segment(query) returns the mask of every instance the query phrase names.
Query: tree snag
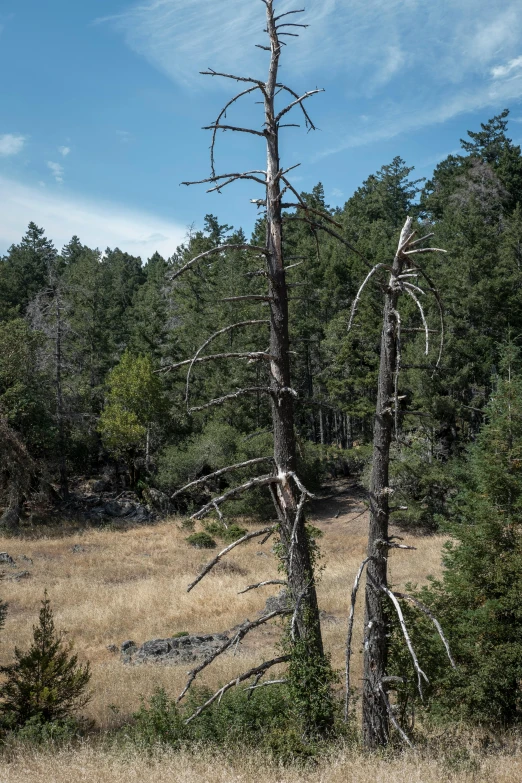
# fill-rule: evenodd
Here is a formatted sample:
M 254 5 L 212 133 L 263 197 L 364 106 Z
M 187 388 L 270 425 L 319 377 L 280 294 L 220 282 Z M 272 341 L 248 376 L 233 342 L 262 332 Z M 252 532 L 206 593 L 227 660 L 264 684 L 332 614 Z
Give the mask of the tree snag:
M 439 298 L 431 281 L 419 266 L 411 260 L 411 256 L 431 252 L 446 252 L 438 248 L 414 247 L 429 238 L 432 234 L 414 240 L 413 220 L 408 216 L 402 229 L 397 250 L 392 265 L 378 264 L 371 269 L 355 297 L 349 321 L 351 328 L 364 287 L 378 269 L 387 269 L 390 273 L 387 285 L 383 285 L 384 293 L 383 323 L 381 336 L 377 399 L 373 438 L 373 455 L 370 485 L 370 518 L 367 556 L 361 565 L 353 587 L 346 648 L 346 686 L 345 719 L 347 719 L 350 693 L 349 677 L 354 608 L 358 585 L 365 566 L 367 570 L 363 651 L 364 659 L 362 715 L 363 743 L 369 750 L 387 745 L 391 722 L 405 743 L 411 744 L 393 716 L 385 685 L 390 680 L 386 675 L 388 651 L 388 618 L 389 602 L 395 610 L 418 677 L 418 686 L 421 693 L 421 679 L 427 679 L 419 665 L 405 624 L 398 598 L 408 598 L 389 589 L 387 575 L 388 552 L 391 548 L 410 549 L 414 548 L 395 543 L 389 535 L 390 499 L 393 492 L 389 485 L 390 447 L 394 433 L 398 439 L 399 423 L 399 394 L 398 383 L 401 364 L 401 318 L 398 306 L 400 296 L 403 292 L 413 299 L 419 311 L 426 342 L 424 352 L 428 355 L 430 331 L 419 296 L 425 292 L 410 279 L 422 275 L 435 295 L 441 316 L 441 343 L 437 365 L 441 357 L 443 334 L 442 310 Z M 436 618 L 432 617 L 444 643 L 451 662 L 451 654 Z
M 328 660 L 324 653 L 315 585 L 313 559 L 305 528 L 304 505 L 309 495 L 296 475 L 296 439 L 294 425 L 294 399 L 297 395 L 292 387 L 289 344 L 288 288 L 283 251 L 283 208 L 296 208 L 313 229 L 324 228 L 324 221 L 335 223 L 328 215 L 309 209 L 286 176 L 294 166 L 283 170 L 279 155 L 279 129 L 284 125 L 280 122 L 294 107 L 301 111 L 307 128 L 315 127 L 304 105 L 305 101 L 321 90 L 313 89 L 301 95 L 278 81 L 279 60 L 284 43 L 280 36 L 295 35 L 282 28 L 306 27 L 299 24 L 280 22 L 283 16 L 302 12 L 297 10 L 277 16 L 274 11 L 274 0 L 262 0 L 266 8 L 266 31 L 269 45 L 260 47 L 270 54 L 267 80 L 263 80 L 208 70 L 201 73 L 249 83 L 249 87 L 227 102 L 214 123 L 205 128 L 213 132 L 210 149 L 211 177 L 183 185 L 209 183 L 209 192 L 218 191 L 235 181 L 248 180 L 264 186 L 264 198 L 251 200 L 256 206 L 264 208 L 266 223 L 265 247 L 247 244 L 221 246 L 201 254 L 173 273 L 175 278 L 202 259 L 229 249 L 242 249 L 264 259 L 265 267 L 260 273 L 268 282 L 268 294 L 228 298 L 229 302 L 247 299 L 268 305 L 270 338 L 268 351 L 252 354 L 229 354 L 228 358 L 263 359 L 269 368 L 268 387 L 251 387 L 238 390 L 199 406 L 188 408 L 191 413 L 216 405 L 227 404 L 244 394 L 265 392 L 270 400 L 274 437 L 274 474 L 253 479 L 213 500 L 193 516 L 197 518 L 214 509 L 225 500 L 253 486 L 268 485 L 276 508 L 281 547 L 281 559 L 286 571 L 292 618 L 288 644 L 291 661 L 291 680 L 296 698 L 302 706 L 304 728 L 307 733 L 326 732 L 334 719 L 329 685 L 331 678 Z M 263 138 L 266 144 L 266 169 L 216 175 L 215 150 L 217 136 L 220 131 L 247 133 Z M 241 97 L 261 92 L 265 120 L 259 129 L 221 123 L 228 109 Z M 188 402 L 190 374 L 200 362 L 222 360 L 226 355 L 202 356 L 201 352 L 214 337 L 228 330 L 261 321 L 240 322 L 220 330 L 207 340 L 190 360 L 176 366 L 188 365 L 186 396 Z M 283 204 L 283 196 L 288 190 L 297 198 L 297 204 Z M 286 105 L 276 107 L 276 103 L 287 94 L 291 97 Z M 320 708 L 310 706 L 318 703 L 319 692 L 323 703 Z M 205 568 L 191 588 L 204 576 Z

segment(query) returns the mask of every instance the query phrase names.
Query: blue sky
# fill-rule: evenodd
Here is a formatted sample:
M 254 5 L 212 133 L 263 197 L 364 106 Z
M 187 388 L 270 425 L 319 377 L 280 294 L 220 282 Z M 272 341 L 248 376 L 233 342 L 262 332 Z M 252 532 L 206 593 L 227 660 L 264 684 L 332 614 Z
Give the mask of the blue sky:
M 222 195 L 205 193 L 204 186 L 182 187 L 180 181 L 208 176 L 208 133 L 199 129 L 214 120 L 222 104 L 234 94 L 235 83 L 198 75 L 206 67 L 265 78 L 267 54 L 253 46 L 263 42 L 264 5 L 258 0 L 6 0 L 0 0 L 0 71 L 2 78 L 0 122 L 0 253 L 21 237 L 30 219 L 40 224 L 60 248 L 75 232 L 90 246 L 119 246 L 146 259 L 156 248 L 169 257 L 192 225 L 201 227 L 204 214 L 214 212 L 221 221 L 251 230 L 256 214 L 248 199 L 261 196 L 254 183 L 227 188 Z M 282 62 L 281 78 L 299 93 L 318 87 L 326 89 L 307 104 L 319 129 L 316 133 L 294 128 L 284 129 L 281 150 L 284 166 L 301 163 L 293 179 L 296 188 L 307 191 L 322 180 L 329 204 L 341 205 L 367 176 L 400 154 L 419 176 L 428 176 L 438 161 L 458 149 L 460 137 L 506 107 L 511 109 L 510 135 L 519 144 L 522 138 L 522 2 L 515 0 L 308 0 L 303 20 L 310 25 L 298 39 L 289 38 Z M 222 172 L 264 167 L 263 139 L 227 133 L 220 140 L 217 165 Z M 258 128 L 262 122 L 261 108 L 248 98 L 228 116 L 228 120 Z M 277 0 L 281 12 L 301 6 L 290 0 Z

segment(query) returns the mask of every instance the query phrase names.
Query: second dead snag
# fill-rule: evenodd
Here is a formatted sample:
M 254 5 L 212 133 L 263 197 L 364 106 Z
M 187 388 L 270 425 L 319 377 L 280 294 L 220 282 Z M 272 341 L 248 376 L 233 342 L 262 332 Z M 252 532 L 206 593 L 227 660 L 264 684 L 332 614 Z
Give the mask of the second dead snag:
M 403 594 L 394 593 L 388 586 L 388 554 L 392 548 L 415 549 L 398 543 L 389 535 L 390 499 L 392 492 L 389 479 L 390 449 L 394 432 L 398 437 L 399 419 L 399 400 L 398 385 L 401 362 L 401 316 L 399 310 L 399 298 L 403 292 L 413 299 L 419 311 L 426 340 L 425 354 L 429 349 L 429 328 L 419 296 L 425 292 L 411 280 L 420 276 L 425 278 L 438 303 L 441 314 L 441 349 L 443 336 L 442 313 L 438 296 L 429 279 L 414 259 L 418 253 L 445 252 L 439 249 L 418 246 L 432 234 L 414 240 L 413 220 L 408 217 L 402 229 L 396 253 L 392 265 L 378 264 L 370 271 L 355 298 L 349 323 L 351 327 L 361 295 L 365 286 L 375 272 L 382 268 L 389 272 L 388 283 L 383 285 L 384 302 L 377 398 L 373 437 L 373 453 L 370 486 L 370 517 L 367 556 L 360 567 L 352 591 L 346 648 L 346 692 L 345 715 L 347 720 L 350 694 L 350 664 L 353 624 L 356 597 L 363 570 L 367 567 L 363 649 L 364 661 L 362 715 L 363 742 L 368 749 L 376 749 L 389 743 L 390 721 L 405 743 L 411 744 L 395 717 L 386 691 L 400 678 L 387 677 L 389 623 L 388 612 L 395 611 L 417 675 L 419 692 L 422 692 L 422 680 L 428 681 L 420 666 L 409 635 L 398 599 L 415 600 Z M 445 645 L 451 664 L 455 664 L 436 618 L 432 617 Z M 417 606 L 424 612 L 425 607 Z

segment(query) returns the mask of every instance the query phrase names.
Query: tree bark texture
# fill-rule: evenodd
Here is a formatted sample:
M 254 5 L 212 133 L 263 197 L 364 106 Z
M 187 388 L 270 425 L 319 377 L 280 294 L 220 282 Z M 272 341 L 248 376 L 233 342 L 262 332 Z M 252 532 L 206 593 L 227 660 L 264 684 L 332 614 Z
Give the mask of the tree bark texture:
M 395 373 L 397 368 L 398 332 L 400 324 L 397 306 L 400 289 L 398 278 L 403 268 L 405 257 L 401 250 L 411 232 L 412 219 L 408 218 L 402 230 L 398 250 L 393 262 L 392 270 L 384 298 L 383 325 L 381 337 L 377 400 L 373 440 L 373 456 L 370 489 L 370 520 L 369 529 L 367 579 L 365 595 L 364 644 L 363 717 L 363 742 L 368 749 L 375 749 L 387 744 L 389 733 L 389 720 L 387 707 L 382 694 L 382 682 L 386 674 L 388 648 L 386 610 L 386 597 L 377 585 L 387 585 L 387 571 L 389 511 L 389 471 L 390 449 L 394 424 Z
M 288 291 L 285 275 L 282 244 L 283 223 L 282 216 L 281 172 L 279 154 L 279 124 L 276 118 L 275 97 L 277 89 L 279 59 L 282 45 L 279 40 L 274 15 L 273 5 L 270 0 L 267 4 L 267 28 L 270 40 L 271 55 L 269 73 L 264 92 L 265 132 L 267 151 L 266 196 L 266 235 L 267 263 L 270 303 L 270 381 L 274 442 L 274 457 L 277 474 L 286 478 L 277 486 L 274 493 L 281 527 L 281 540 L 285 550 L 288 567 L 288 585 L 291 598 L 298 606 L 295 625 L 298 638 L 304 642 L 310 658 L 324 656 L 313 568 L 303 514 L 296 520 L 299 500 L 296 485 L 288 474 L 296 472 L 296 441 L 294 425 L 294 406 L 291 382 L 289 351 Z

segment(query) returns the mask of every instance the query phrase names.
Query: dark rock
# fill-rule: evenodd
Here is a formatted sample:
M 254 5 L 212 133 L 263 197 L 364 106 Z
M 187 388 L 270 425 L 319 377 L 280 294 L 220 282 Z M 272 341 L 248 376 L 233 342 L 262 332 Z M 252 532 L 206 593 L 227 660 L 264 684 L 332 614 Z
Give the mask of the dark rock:
M 122 643 L 120 649 L 122 654 L 130 654 L 136 650 L 137 646 L 135 642 L 131 640 L 127 640 Z
M 11 576 L 10 579 L 16 581 L 24 579 L 30 578 L 31 575 L 29 571 L 19 571 L 18 573 Z
M 223 633 L 191 635 L 152 640 L 145 643 L 138 648 L 123 650 L 123 644 L 121 649 L 124 656 L 124 662 L 143 663 L 155 662 L 166 664 L 187 663 L 203 659 L 217 650 L 229 637 Z
M 289 609 L 291 608 L 291 601 L 287 589 L 283 587 L 276 596 L 270 596 L 266 601 L 265 606 L 260 615 L 265 615 L 275 611 L 279 611 Z
M 6 552 L 0 552 L 0 563 L 1 563 L 16 567 L 16 564 L 14 559 Z
M 99 493 L 108 491 L 110 488 L 110 484 L 106 481 L 102 479 L 101 480 L 97 480 L 92 483 L 91 488 L 93 492 Z
M 143 494 L 148 504 L 154 509 L 165 515 L 169 514 L 172 509 L 169 497 L 164 493 L 154 488 L 147 488 Z

